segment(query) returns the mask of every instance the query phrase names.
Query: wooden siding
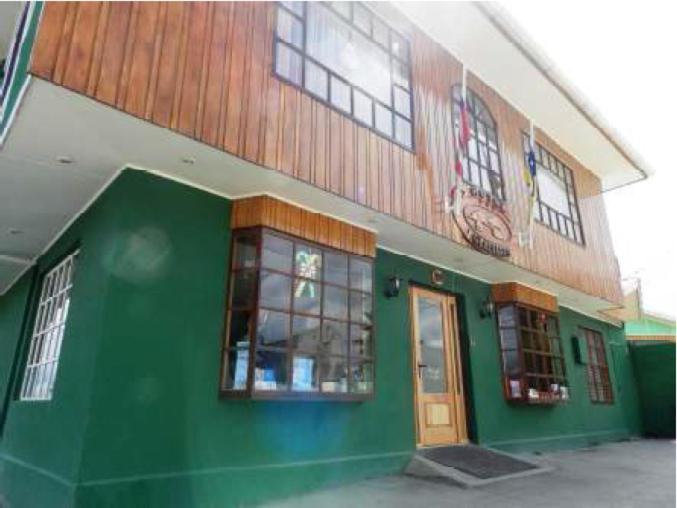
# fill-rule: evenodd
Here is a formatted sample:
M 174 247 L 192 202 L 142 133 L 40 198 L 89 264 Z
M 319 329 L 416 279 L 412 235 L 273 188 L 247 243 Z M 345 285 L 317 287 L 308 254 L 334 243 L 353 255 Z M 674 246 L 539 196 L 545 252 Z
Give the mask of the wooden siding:
M 375 257 L 376 251 L 376 238 L 374 233 L 322 214 L 316 213 L 268 196 L 258 196 L 234 201 L 230 226 L 234 228 L 265 226 L 311 241 L 325 245 L 357 255 Z
M 557 297 L 514 282 L 506 283 L 492 285 L 492 298 L 495 303 L 509 303 L 513 302 L 525 304 L 534 307 L 542 309 L 549 312 L 555 313 L 559 312 Z
M 387 11 L 387 18 L 411 40 L 416 153 L 410 153 L 272 76 L 272 40 L 276 6 L 270 3 L 68 3 L 46 2 L 32 61 L 32 73 L 160 126 L 166 127 L 252 162 L 275 170 L 460 243 L 466 243 L 450 217 L 443 213 L 442 200 L 449 187 L 450 171 L 453 159 L 450 88 L 461 80 L 460 62 L 396 12 Z M 537 140 L 573 169 L 586 243 L 584 248 L 537 223 L 533 250 L 513 245 L 510 261 L 518 266 L 619 304 L 622 298 L 619 277 L 598 178 L 560 148 L 542 132 L 537 130 Z M 467 84 L 485 101 L 497 122 L 508 207 L 516 233 L 525 227 L 527 193 L 521 177 L 524 165 L 521 132 L 529 126 L 526 118 L 470 72 Z

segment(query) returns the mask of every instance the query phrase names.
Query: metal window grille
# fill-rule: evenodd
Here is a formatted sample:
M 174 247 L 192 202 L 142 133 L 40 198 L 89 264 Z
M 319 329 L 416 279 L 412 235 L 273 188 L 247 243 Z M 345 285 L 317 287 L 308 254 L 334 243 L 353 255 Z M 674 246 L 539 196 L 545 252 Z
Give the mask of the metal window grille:
M 20 395 L 20 400 L 50 400 L 52 396 L 62 342 L 70 304 L 70 295 L 77 251 L 64 259 L 44 276 L 30 343 Z

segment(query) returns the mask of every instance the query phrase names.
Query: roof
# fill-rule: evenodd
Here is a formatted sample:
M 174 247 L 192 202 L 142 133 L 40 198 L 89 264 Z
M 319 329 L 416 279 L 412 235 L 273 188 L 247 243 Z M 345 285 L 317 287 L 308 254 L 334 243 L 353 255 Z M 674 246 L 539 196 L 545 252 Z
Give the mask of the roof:
M 505 9 L 495 3 L 451 2 L 396 2 L 395 6 L 424 31 L 466 65 L 467 69 L 497 91 L 507 101 L 546 133 L 586 167 L 601 179 L 603 191 L 643 180 L 653 172 L 646 162 L 594 108 L 584 94 L 573 85 Z M 449 20 L 463 20 L 454 23 L 451 30 Z
M 676 330 L 675 319 L 671 317 L 654 313 L 644 312 L 642 318 L 637 320 L 627 322 L 625 330 L 627 335 L 634 336 L 675 336 Z

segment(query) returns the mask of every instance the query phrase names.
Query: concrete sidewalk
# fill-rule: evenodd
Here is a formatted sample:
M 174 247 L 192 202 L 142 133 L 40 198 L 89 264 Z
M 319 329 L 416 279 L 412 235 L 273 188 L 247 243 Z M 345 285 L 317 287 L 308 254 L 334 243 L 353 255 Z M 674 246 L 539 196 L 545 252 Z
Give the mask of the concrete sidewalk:
M 675 440 L 639 440 L 603 445 L 592 448 L 541 455 L 538 459 L 555 468 L 552 473 L 517 479 L 475 489 L 464 489 L 441 483 L 426 481 L 403 476 L 393 476 L 369 480 L 338 488 L 330 489 L 267 505 L 272 508 L 332 508 L 381 506 L 386 507 L 499 507 L 532 508 L 585 507 L 675 507 Z

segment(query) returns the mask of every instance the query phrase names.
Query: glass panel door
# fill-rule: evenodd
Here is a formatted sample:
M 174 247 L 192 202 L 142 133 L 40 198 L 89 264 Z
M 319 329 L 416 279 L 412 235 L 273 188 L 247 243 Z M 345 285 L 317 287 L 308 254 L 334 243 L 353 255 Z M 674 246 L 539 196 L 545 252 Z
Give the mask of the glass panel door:
M 417 434 L 417 444 L 421 446 L 437 446 L 466 442 L 467 438 L 460 358 L 458 343 L 455 297 L 444 293 L 413 287 L 411 295 L 412 342 Z

